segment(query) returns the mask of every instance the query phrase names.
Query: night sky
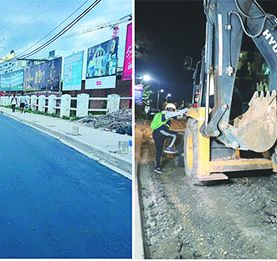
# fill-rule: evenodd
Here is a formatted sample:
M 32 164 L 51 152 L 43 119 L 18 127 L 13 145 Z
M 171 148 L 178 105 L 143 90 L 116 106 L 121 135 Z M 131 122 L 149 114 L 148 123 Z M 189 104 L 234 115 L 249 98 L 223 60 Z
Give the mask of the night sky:
M 192 72 L 184 71 L 183 69 L 184 57 L 191 56 L 194 60 L 194 64 L 201 59 L 201 51 L 205 43 L 205 27 L 206 19 L 203 9 L 203 1 L 175 0 L 167 1 L 169 0 L 136 0 L 135 9 L 136 37 L 136 43 L 144 42 L 141 49 L 142 57 L 136 57 L 136 78 L 147 72 L 156 80 L 151 82 L 151 88 L 155 90 L 163 88 L 165 93 L 172 93 L 172 100 L 179 101 L 183 99 L 187 102 L 191 102 L 192 84 Z M 265 11 L 277 15 L 277 1 L 258 1 Z

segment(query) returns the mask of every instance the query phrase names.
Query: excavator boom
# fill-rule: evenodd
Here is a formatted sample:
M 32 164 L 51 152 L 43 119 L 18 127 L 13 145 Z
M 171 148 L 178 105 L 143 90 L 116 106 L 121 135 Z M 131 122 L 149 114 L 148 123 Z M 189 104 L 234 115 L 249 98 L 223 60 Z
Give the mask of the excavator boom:
M 277 43 L 276 18 L 272 15 L 264 12 L 255 0 L 209 0 L 204 3 L 205 10 L 207 17 L 207 34 L 205 60 L 206 60 L 205 67 L 207 77 L 206 86 L 206 112 L 205 123 L 201 130 L 203 135 L 207 137 L 215 137 L 227 146 L 234 149 L 251 150 L 258 152 L 263 152 L 270 149 L 274 145 L 277 136 L 276 125 L 276 100 L 277 78 Z M 246 113 L 235 120 L 236 124 L 230 124 L 230 115 L 239 56 L 241 49 L 242 37 L 244 33 L 252 39 L 267 63 L 270 70 L 269 85 L 269 92 L 265 93 L 254 93 Z M 214 106 L 210 115 L 208 117 L 208 110 L 210 103 L 208 99 L 208 94 L 211 76 L 213 77 L 215 86 L 214 101 Z M 256 133 L 258 142 L 251 139 Z
M 197 93 L 202 93 L 203 107 L 190 109 L 188 113 L 189 117 L 185 134 L 184 144 L 186 173 L 202 181 L 222 179 L 228 178 L 223 172 L 244 170 L 273 169 L 277 170 L 276 142 L 277 138 L 277 121 L 276 117 L 277 111 L 276 101 L 277 79 L 277 20 L 274 15 L 266 13 L 259 5 L 256 0 L 204 0 L 204 11 L 206 15 L 206 33 L 205 52 L 202 60 L 201 77 L 198 88 Z M 241 51 L 242 39 L 244 35 L 251 38 L 258 49 L 269 69 L 269 87 L 266 92 L 256 91 L 250 86 L 252 91 L 247 101 L 248 107 L 235 116 L 232 115 L 232 108 L 240 106 L 234 103 L 234 94 L 237 89 L 236 83 L 239 59 Z M 255 154 L 254 157 L 241 157 L 244 152 Z

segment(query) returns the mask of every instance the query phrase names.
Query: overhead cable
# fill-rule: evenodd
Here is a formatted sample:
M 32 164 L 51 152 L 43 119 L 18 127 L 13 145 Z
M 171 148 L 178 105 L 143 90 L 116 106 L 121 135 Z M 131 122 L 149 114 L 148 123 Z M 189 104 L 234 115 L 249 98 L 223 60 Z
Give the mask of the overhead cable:
M 20 57 L 22 55 L 37 45 L 49 36 L 53 32 L 69 19 L 71 17 L 85 5 L 89 0 L 87 0 L 84 2 L 68 16 L 54 28 L 48 33 L 35 43 L 24 51 L 19 54 Z
M 103 0 L 96 0 L 87 8 L 79 15 L 72 21 L 61 30 L 54 36 L 49 40 L 37 48 L 30 52 L 19 57 L 17 58 L 26 58 L 31 56 L 35 54 L 45 48 L 60 37 L 76 24 L 78 22 L 94 8 Z

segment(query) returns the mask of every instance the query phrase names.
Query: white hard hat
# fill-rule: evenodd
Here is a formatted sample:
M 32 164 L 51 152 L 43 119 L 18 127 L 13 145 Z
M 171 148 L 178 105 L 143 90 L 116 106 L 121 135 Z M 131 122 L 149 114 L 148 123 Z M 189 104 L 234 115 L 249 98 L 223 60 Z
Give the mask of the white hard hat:
M 165 110 L 167 110 L 171 109 L 176 110 L 176 108 L 175 104 L 171 103 L 169 103 L 165 106 Z

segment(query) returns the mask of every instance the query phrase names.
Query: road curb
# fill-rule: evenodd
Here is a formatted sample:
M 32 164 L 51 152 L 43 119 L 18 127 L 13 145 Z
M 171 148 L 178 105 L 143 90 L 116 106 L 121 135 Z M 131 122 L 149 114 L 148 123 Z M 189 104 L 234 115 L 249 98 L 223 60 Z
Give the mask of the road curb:
M 134 207 L 134 243 L 135 241 L 133 252 L 134 252 L 133 257 L 135 259 L 141 260 L 145 259 L 144 246 L 143 232 L 142 223 L 141 212 L 140 195 L 139 190 L 140 192 L 139 186 L 140 188 L 139 181 L 139 166 L 136 162 L 135 167 L 134 188 L 134 198 L 133 205 L 134 203 L 133 209 Z
M 101 164 L 106 166 L 131 180 L 132 180 L 132 163 L 127 161 L 108 152 L 96 146 L 92 146 L 91 144 L 77 140 L 70 136 L 40 125 L 28 120 L 22 119 L 13 115 L 3 112 L 4 115 L 27 125 L 43 132 L 57 139 L 68 146 L 89 157 L 97 161 Z
M 134 198 L 133 202 L 134 206 L 134 231 L 134 242 L 135 242 L 133 250 L 133 258 L 139 260 L 145 259 L 144 242 L 144 237 L 143 232 L 141 212 L 140 183 L 139 177 L 141 160 L 141 144 L 143 137 L 143 132 L 139 130 L 135 129 L 136 140 L 135 143 L 135 169 L 134 180 L 133 184 L 134 184 L 133 188 L 134 192 L 133 191 Z

